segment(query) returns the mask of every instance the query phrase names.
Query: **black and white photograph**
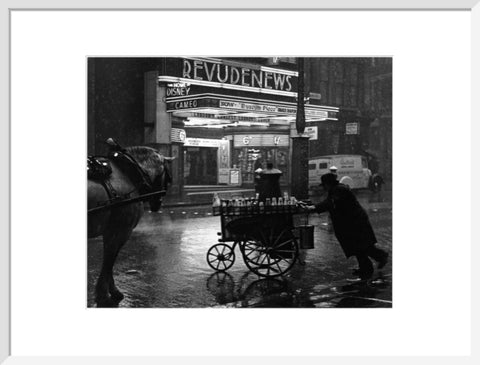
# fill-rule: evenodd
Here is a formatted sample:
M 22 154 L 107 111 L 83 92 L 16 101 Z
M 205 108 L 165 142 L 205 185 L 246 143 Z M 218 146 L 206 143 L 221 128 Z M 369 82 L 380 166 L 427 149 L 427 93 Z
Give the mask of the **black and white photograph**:
M 87 57 L 88 120 L 87 135 L 88 240 L 87 245 L 87 307 L 169 308 L 391 308 L 393 283 L 392 200 L 392 57 L 303 57 L 295 55 L 263 57 L 182 56 L 174 57 Z
M 480 0 L 361 1 L 229 2 L 180 0 L 175 2 L 71 1 L 66 4 L 53 0 L 34 4 L 8 0 L 4 7 L 3 98 L 2 149 L 2 200 L 1 291 L 0 362 L 15 364 L 124 363 L 155 364 L 254 364 L 381 363 L 409 361 L 436 365 L 440 362 L 474 362 L 476 290 L 477 190 L 478 81 Z

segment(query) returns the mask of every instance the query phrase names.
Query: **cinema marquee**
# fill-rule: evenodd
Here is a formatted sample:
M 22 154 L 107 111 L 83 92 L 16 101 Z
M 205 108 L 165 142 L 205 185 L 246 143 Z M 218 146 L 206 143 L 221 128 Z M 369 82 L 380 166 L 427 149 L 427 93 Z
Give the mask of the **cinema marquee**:
M 286 97 L 295 97 L 298 81 L 298 72 L 289 70 L 285 70 L 258 65 L 248 64 L 229 60 L 210 58 L 185 58 L 171 58 L 167 63 L 164 75 L 159 76 L 159 82 L 177 86 L 175 87 L 170 87 L 167 96 L 183 96 L 194 93 L 198 93 L 198 88 L 221 88 L 225 90 L 233 90 L 274 95 Z

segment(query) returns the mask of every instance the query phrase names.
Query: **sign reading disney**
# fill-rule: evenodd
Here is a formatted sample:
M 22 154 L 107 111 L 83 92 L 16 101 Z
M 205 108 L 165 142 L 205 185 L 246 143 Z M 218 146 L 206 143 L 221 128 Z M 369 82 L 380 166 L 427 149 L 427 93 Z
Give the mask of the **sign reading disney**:
M 246 64 L 234 64 L 223 61 L 198 60 L 183 59 L 183 66 L 182 77 L 188 79 L 213 82 L 225 84 L 239 85 L 247 87 L 278 90 L 281 91 L 292 91 L 293 86 L 296 81 L 296 72 L 265 67 L 259 67 L 253 68 Z

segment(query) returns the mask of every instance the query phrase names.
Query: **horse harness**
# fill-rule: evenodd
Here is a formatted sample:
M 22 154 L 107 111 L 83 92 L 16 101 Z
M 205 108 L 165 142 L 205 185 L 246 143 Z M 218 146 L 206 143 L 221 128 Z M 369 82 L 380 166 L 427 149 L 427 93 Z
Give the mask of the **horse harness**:
M 116 191 L 110 183 L 109 178 L 112 173 L 112 168 L 108 159 L 104 157 L 96 156 L 87 156 L 87 179 L 95 181 L 101 184 L 105 189 L 110 200 L 116 199 L 119 197 Z
M 95 208 L 88 210 L 90 211 L 102 209 L 115 203 L 116 205 L 123 202 L 128 203 L 135 201 L 140 201 L 155 195 L 159 195 L 164 193 L 164 191 L 152 192 L 154 185 L 148 175 L 137 162 L 134 157 L 127 153 L 126 150 L 120 148 L 109 152 L 108 157 L 92 156 L 88 156 L 87 161 L 87 178 L 95 181 L 101 184 L 106 191 L 109 198 L 108 201 L 99 203 L 100 207 Z M 119 169 L 129 177 L 135 187 L 135 190 L 139 192 L 140 197 L 136 198 L 129 198 L 133 191 L 123 195 L 119 194 L 110 182 L 110 176 L 112 172 L 111 162 L 115 162 Z M 170 177 L 165 167 L 160 177 L 166 174 L 168 179 Z

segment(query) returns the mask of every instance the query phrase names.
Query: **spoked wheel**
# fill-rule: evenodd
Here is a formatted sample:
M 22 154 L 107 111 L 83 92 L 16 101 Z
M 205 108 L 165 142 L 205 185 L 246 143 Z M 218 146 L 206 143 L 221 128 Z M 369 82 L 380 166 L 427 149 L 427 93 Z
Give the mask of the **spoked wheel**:
M 292 232 L 289 228 L 283 229 L 278 233 L 272 228 L 267 230 L 262 230 L 256 235 L 246 240 L 243 244 L 242 253 L 245 263 L 250 270 L 261 277 L 275 277 L 284 274 L 293 267 L 298 257 L 298 244 Z
M 235 255 L 233 249 L 229 245 L 222 243 L 213 245 L 208 251 L 207 254 L 207 262 L 211 268 L 217 271 L 224 271 L 229 269 L 233 264 L 235 260 Z

